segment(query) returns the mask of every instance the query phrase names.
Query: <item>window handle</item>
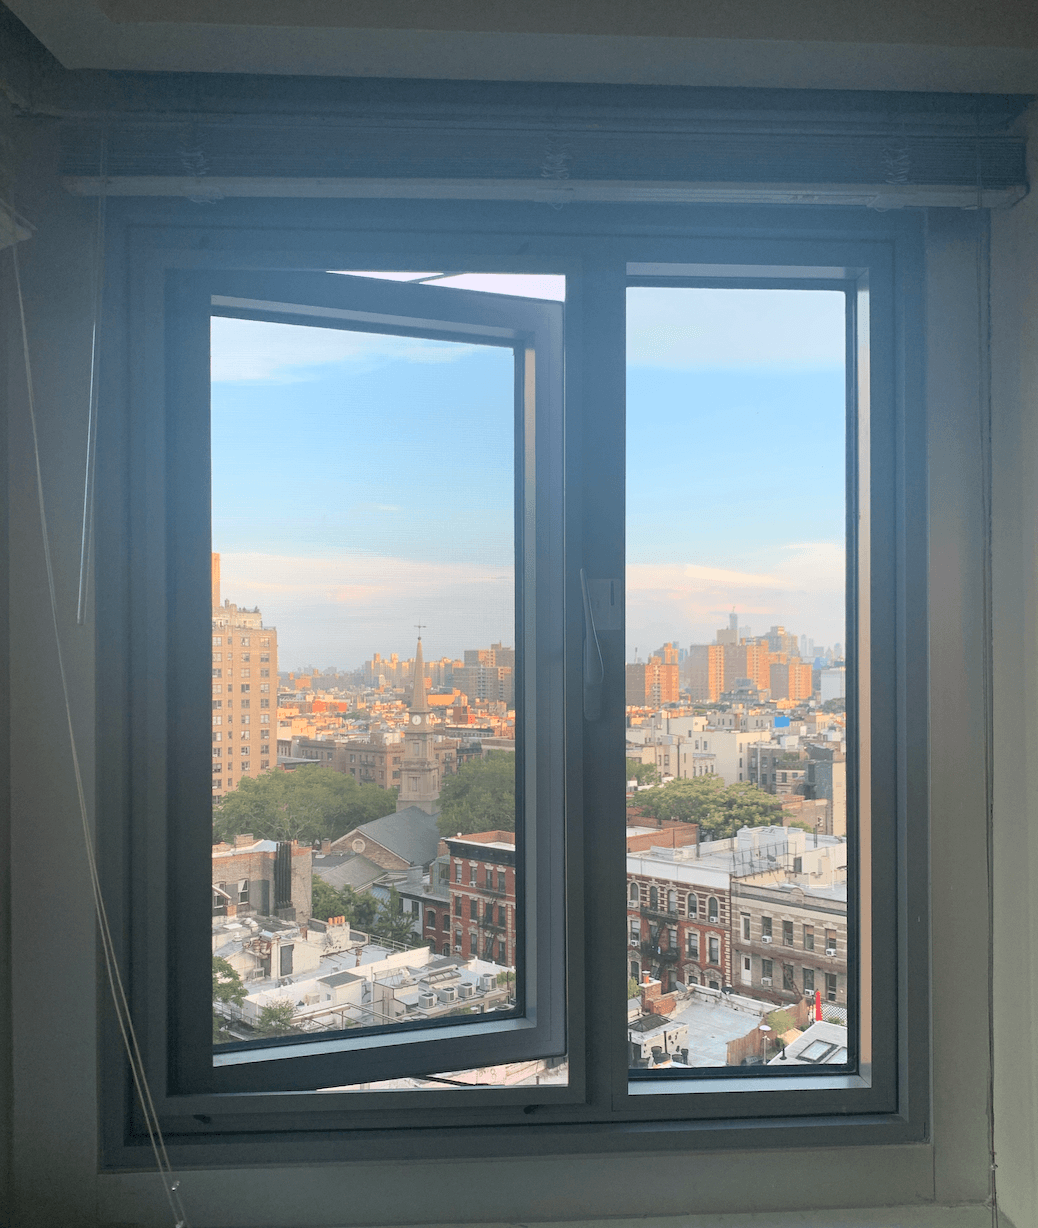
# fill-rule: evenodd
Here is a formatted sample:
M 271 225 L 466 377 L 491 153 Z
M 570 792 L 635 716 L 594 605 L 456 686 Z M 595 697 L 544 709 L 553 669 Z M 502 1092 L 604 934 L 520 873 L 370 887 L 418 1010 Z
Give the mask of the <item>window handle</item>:
M 587 721 L 598 721 L 601 716 L 602 688 L 604 677 L 604 666 L 593 615 L 586 572 L 582 568 L 580 572 L 584 615 L 583 673 L 583 700 L 584 716 Z

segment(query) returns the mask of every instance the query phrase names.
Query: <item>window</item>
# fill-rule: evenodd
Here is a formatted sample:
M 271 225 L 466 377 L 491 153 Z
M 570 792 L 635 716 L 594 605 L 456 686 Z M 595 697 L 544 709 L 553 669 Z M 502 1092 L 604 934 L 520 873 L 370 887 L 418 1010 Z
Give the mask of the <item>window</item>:
M 826 954 L 836 955 L 837 951 L 837 936 L 836 929 L 825 929 L 825 940 Z
M 615 471 L 607 474 L 604 470 L 601 483 L 583 480 L 566 485 L 566 496 L 578 501 L 578 506 L 567 509 L 568 522 L 588 525 L 589 551 L 582 559 L 569 559 L 567 574 L 564 578 L 560 570 L 553 582 L 570 586 L 564 590 L 568 620 L 562 626 L 568 639 L 553 641 L 553 651 L 557 650 L 558 685 L 548 697 L 524 698 L 526 704 L 539 703 L 536 728 L 531 727 L 530 736 L 552 727 L 552 722 L 561 717 L 563 701 L 579 705 L 564 715 L 575 724 L 571 727 L 574 737 L 566 741 L 567 746 L 581 745 L 584 763 L 574 766 L 571 762 L 566 768 L 575 774 L 567 778 L 575 787 L 566 791 L 556 787 L 559 782 L 526 800 L 538 828 L 538 838 L 553 838 L 555 831 L 563 831 L 571 816 L 553 811 L 554 827 L 545 815 L 543 822 L 538 810 L 543 805 L 556 808 L 565 792 L 580 799 L 583 816 L 573 815 L 569 835 L 575 843 L 554 861 L 536 841 L 529 849 L 517 850 L 516 857 L 526 857 L 526 865 L 542 871 L 525 884 L 517 884 L 516 895 L 548 889 L 545 883 L 559 883 L 559 892 L 566 889 L 565 873 L 574 865 L 587 869 L 588 881 L 580 887 L 585 897 L 575 896 L 568 902 L 575 908 L 586 898 L 589 909 L 605 910 L 609 925 L 595 926 L 597 912 L 581 912 L 577 929 L 580 936 L 577 949 L 569 945 L 574 940 L 568 930 L 558 928 L 552 897 L 535 897 L 527 906 L 537 908 L 537 917 L 545 919 L 546 931 L 556 944 L 554 952 L 549 947 L 545 961 L 545 974 L 565 976 L 566 980 L 550 984 L 551 993 L 541 1003 L 568 1000 L 581 1006 L 569 1021 L 576 1030 L 571 1037 L 571 1053 L 595 1052 L 596 1060 L 626 1062 L 626 1036 L 611 1039 L 600 1029 L 600 1020 L 607 1016 L 600 1008 L 606 990 L 585 977 L 585 951 L 595 962 L 597 972 L 605 972 L 609 952 L 602 951 L 599 928 L 615 941 L 621 937 L 620 909 L 640 903 L 628 884 L 628 897 L 623 899 L 625 867 L 623 862 L 622 829 L 614 822 L 619 814 L 622 819 L 622 797 L 619 802 L 608 793 L 607 784 L 620 769 L 609 762 L 610 740 L 622 721 L 622 705 L 616 699 L 616 675 L 609 671 L 607 684 L 599 692 L 593 649 L 595 620 L 602 634 L 603 668 L 614 672 L 618 659 L 622 667 L 626 648 L 607 638 L 611 630 L 618 630 L 621 622 L 611 629 L 606 623 L 611 616 L 609 581 L 607 576 L 622 574 L 622 553 L 616 544 L 623 540 L 622 459 L 623 458 L 622 404 L 620 402 L 624 368 L 608 355 L 619 349 L 622 352 L 624 272 L 633 280 L 655 279 L 670 275 L 658 264 L 615 269 L 614 285 L 596 288 L 593 295 L 583 284 L 579 301 L 593 314 L 604 303 L 612 314 L 593 318 L 593 328 L 591 322 L 580 326 L 591 330 L 588 353 L 597 355 L 591 367 L 582 367 L 580 378 L 587 381 L 587 391 L 573 394 L 564 412 L 590 415 L 590 402 L 594 401 L 597 413 L 587 418 L 584 426 L 592 429 L 583 433 L 579 438 L 595 440 L 595 464 L 614 464 Z M 397 1041 L 393 1047 L 398 1052 L 390 1055 L 390 1045 L 381 1046 L 380 1041 L 374 1047 L 378 1050 L 375 1068 L 357 1061 L 350 1065 L 358 1050 L 350 1037 L 334 1053 L 335 1062 L 344 1064 L 335 1067 L 323 1052 L 317 1060 L 310 1063 L 310 1056 L 323 1044 L 330 1054 L 327 1040 L 312 1042 L 309 1037 L 292 1037 L 276 1046 L 267 1046 L 272 1055 L 277 1050 L 277 1056 L 267 1056 L 263 1062 L 252 1061 L 247 1047 L 228 1054 L 225 1062 L 218 1067 L 218 1078 L 211 1079 L 208 1068 L 203 1069 L 189 1048 L 176 1076 L 185 1079 L 179 1092 L 176 1088 L 163 1100 L 163 1111 L 173 1115 L 178 1094 L 199 1097 L 200 1113 L 212 1119 L 212 1132 L 216 1135 L 229 1130 L 232 1117 L 225 1106 L 237 1103 L 238 1094 L 270 1098 L 264 1102 L 264 1110 L 274 1115 L 290 1112 L 318 1114 L 333 1111 L 343 1115 L 342 1119 L 356 1123 L 346 1126 L 363 1132 L 364 1126 L 352 1116 L 359 1092 L 323 1092 L 319 1101 L 310 1094 L 318 1086 L 337 1088 L 354 1083 L 378 1081 L 371 1074 L 372 1069 L 386 1078 L 419 1076 L 461 1069 L 477 1063 L 489 1066 L 510 1052 L 504 1047 L 494 1048 L 482 1038 L 490 1036 L 492 1027 L 495 1044 L 506 1035 L 512 1053 L 522 1052 L 521 1040 L 538 1026 L 532 1014 L 513 1016 L 532 1023 L 530 1028 L 497 1026 L 513 1022 L 513 1017 L 492 1020 L 489 1015 L 482 1017 L 476 1026 L 485 1029 L 477 1034 L 481 1038 L 475 1049 L 470 1040 L 452 1050 L 447 1041 L 440 1045 L 437 1037 L 423 1035 L 413 1045 L 414 1054 L 436 1051 L 443 1055 L 430 1064 L 433 1058 L 417 1058 L 419 1064 L 409 1070 L 395 1063 L 400 1050 L 408 1048 Z M 388 309 L 378 312 L 364 308 L 370 316 L 392 315 L 391 306 L 402 316 L 404 291 L 433 291 L 433 286 L 403 286 L 387 282 L 379 290 L 372 290 L 366 283 L 373 279 L 355 278 L 361 285 L 356 291 L 343 287 L 351 279 L 316 273 L 224 272 L 232 266 L 220 239 L 211 257 L 204 246 L 190 248 L 192 269 L 182 274 L 175 270 L 167 275 L 163 268 L 155 284 L 169 283 L 168 302 L 171 304 L 171 321 L 168 327 L 169 353 L 177 352 L 178 346 L 191 362 L 179 364 L 168 374 L 174 385 L 170 397 L 194 406 L 197 390 L 193 383 L 202 378 L 197 374 L 204 369 L 202 355 L 208 356 L 208 337 L 200 322 L 203 315 L 207 326 L 214 307 L 219 309 L 220 318 L 273 322 L 284 317 L 288 306 L 304 316 L 318 298 L 323 313 L 319 320 L 336 320 L 340 332 L 350 331 L 343 326 L 343 317 L 328 314 L 334 312 L 357 312 L 353 293 L 383 296 L 376 300 Z M 732 1096 L 732 1101 L 750 1108 L 739 1108 L 741 1115 L 766 1115 L 785 1113 L 789 1116 L 826 1115 L 826 1093 L 832 1089 L 814 1085 L 796 1084 L 793 1075 L 777 1068 L 765 1072 L 774 1089 L 753 1085 L 753 1091 L 739 1090 L 734 1076 L 730 1087 L 721 1088 L 718 1078 L 713 1085 L 699 1075 L 676 1072 L 695 1084 L 695 1091 L 682 1090 L 665 1096 L 656 1096 L 654 1087 L 637 1072 L 627 1081 L 614 1078 L 610 1086 L 617 1089 L 608 1105 L 595 1102 L 596 1121 L 655 1121 L 671 1118 L 725 1119 L 723 1097 Z M 170 507 L 175 515 L 171 515 L 162 550 L 156 551 L 155 558 L 167 561 L 170 582 L 187 594 L 205 589 L 207 562 L 194 547 L 185 544 L 197 539 L 207 546 L 204 532 L 198 531 L 208 510 L 196 506 L 197 449 L 193 452 L 192 430 L 201 428 L 202 418 L 200 413 L 193 426 L 189 418 L 179 415 L 161 423 L 160 439 L 168 439 Z M 194 813 L 205 809 L 191 791 L 193 777 L 187 768 L 174 779 L 169 773 L 169 783 L 161 786 L 171 792 L 164 794 L 168 803 L 160 816 L 155 834 L 141 824 L 142 840 L 146 844 L 154 838 L 163 857 L 171 856 L 170 876 L 174 883 L 188 879 L 193 848 L 197 851 L 199 830 L 203 843 L 207 833 L 189 826 L 195 822 Z M 500 1105 L 501 1121 L 506 1129 L 520 1129 L 525 1124 L 517 1115 L 515 1125 L 509 1115 L 513 1106 L 520 1104 L 520 1094 L 525 1097 L 523 1104 L 569 1106 L 565 1111 L 578 1117 L 591 1094 L 591 1086 L 576 1058 L 563 1082 L 551 1087 L 490 1089 L 495 1106 Z M 867 1087 L 863 1082 L 841 1088 L 840 1111 L 848 1114 L 890 1111 L 894 1070 L 889 1058 L 899 1042 L 897 1029 L 873 1027 L 871 1033 L 877 1043 L 888 1048 L 872 1065 L 882 1073 Z M 826 261 L 833 260 L 838 249 L 841 261 L 838 264 L 825 263 L 828 271 L 823 279 L 820 274 L 806 274 L 802 281 L 811 277 L 825 281 L 826 286 L 837 280 L 853 308 L 848 317 L 851 327 L 872 301 L 858 283 L 859 274 L 854 271 L 865 267 L 871 257 L 871 245 L 846 242 L 840 238 L 838 220 L 833 222 L 837 237 L 830 240 Z M 698 280 L 719 281 L 730 277 L 716 261 L 722 251 L 734 267 L 739 244 L 732 241 L 697 237 L 668 238 L 658 251 L 670 253 L 669 258 L 684 245 L 695 250 L 697 259 L 705 260 L 703 253 L 711 253 L 711 263 L 686 266 L 680 276 L 686 283 Z M 209 626 L 192 626 L 189 620 L 178 621 L 170 637 L 170 658 L 159 671 L 168 679 L 187 679 L 193 677 L 190 664 L 202 646 L 203 656 L 209 652 Z M 195 1003 L 204 1000 L 187 983 L 186 959 L 169 966 L 175 967 L 176 976 L 185 978 L 167 989 L 165 956 L 155 966 L 154 970 L 144 972 L 141 992 L 149 1004 L 154 997 L 156 1011 L 168 1005 L 176 1011 L 195 992 Z M 860 972 L 876 985 L 885 984 L 886 969 L 896 968 L 893 924 L 894 910 L 877 910 L 877 934 L 873 951 L 882 956 Z M 726 902 L 731 900 L 724 879 L 708 879 L 701 888 L 704 890 L 705 921 L 725 932 L 730 919 L 725 912 Z M 686 900 L 687 917 L 699 922 L 699 902 L 694 891 L 685 888 L 655 887 L 649 892 L 649 906 L 657 912 L 677 913 L 677 889 Z M 204 932 L 194 923 L 190 908 L 171 907 L 163 915 L 168 913 L 172 932 L 168 935 L 174 951 L 182 949 L 176 945 L 176 938 L 189 939 L 196 949 Z M 756 259 L 775 259 L 775 267 L 785 269 L 781 276 L 787 281 L 793 276 L 789 273 L 789 253 L 795 247 L 798 251 L 796 238 L 783 237 L 780 245 L 765 237 L 755 240 Z M 400 1106 L 397 1101 L 386 1102 L 387 1129 L 429 1121 L 429 1113 L 434 1110 L 419 1104 L 418 1107 Z M 481 1109 L 473 1106 L 474 1097 L 466 1089 L 458 1089 L 456 1101 L 436 1101 L 436 1111 L 446 1104 L 450 1112 L 479 1127 Z M 670 928 L 661 944 L 657 931 L 658 961 L 666 984 L 676 971 L 674 964 L 679 963 L 679 948 Z M 885 625 L 870 627 L 874 652 L 879 654 L 877 659 L 901 662 L 902 656 L 892 650 L 892 640 L 896 630 Z M 885 548 L 886 522 L 875 527 L 873 548 L 870 553 L 873 567 L 894 567 L 899 551 Z M 553 497 L 562 498 L 564 466 L 570 461 L 559 446 L 561 435 L 545 442 L 535 431 L 530 447 L 557 447 L 556 470 L 549 472 L 546 481 L 555 473 L 560 479 Z M 707 936 L 707 961 L 711 964 L 713 984 L 724 984 L 730 977 L 722 972 L 722 942 L 718 934 Z M 875 735 L 872 745 L 877 756 L 887 756 L 889 744 L 878 745 L 890 730 L 890 738 L 897 736 L 898 722 L 880 720 L 878 715 L 872 733 Z M 139 586 L 141 591 L 156 585 L 159 593 L 167 580 L 158 563 L 150 564 L 146 579 L 132 577 L 127 582 Z M 872 416 L 874 430 L 880 432 L 871 442 L 874 457 L 883 458 L 886 444 L 882 432 L 890 427 L 894 431 L 882 414 Z M 197 748 L 186 733 L 182 745 L 178 741 L 170 746 L 170 755 L 176 752 L 176 762 L 188 763 Z M 896 301 L 885 265 L 873 273 L 869 287 L 884 286 L 885 302 Z M 509 953 L 497 937 L 487 937 L 482 952 L 496 961 L 504 960 Z M 880 474 L 869 487 L 877 500 L 888 499 L 891 474 Z M 198 703 L 200 696 L 185 682 L 169 702 Z M 886 815 L 897 813 L 897 805 L 887 806 L 889 798 L 879 799 L 873 794 L 874 810 L 880 814 L 880 823 L 887 823 Z M 547 587 L 540 594 L 549 610 L 563 610 L 562 586 L 549 597 Z M 882 993 L 872 993 L 868 1001 L 873 1004 L 874 1021 L 883 1022 L 886 998 Z M 538 770 L 565 761 L 559 749 L 561 743 L 553 744 L 552 750 L 559 752 L 555 760 L 549 754 L 537 757 Z M 699 960 L 698 935 L 686 934 L 686 951 L 689 959 Z M 148 247 L 149 277 L 167 256 Z M 121 548 L 129 527 L 112 536 L 112 545 L 107 544 L 107 535 L 98 533 L 106 538 L 105 551 Z M 529 617 L 541 617 L 542 607 L 521 602 L 532 599 L 528 594 L 518 602 Z M 551 516 L 545 519 L 534 517 L 532 531 L 547 533 L 550 539 Z M 474 328 L 487 312 L 511 310 L 511 304 L 497 307 L 492 304 L 472 316 Z M 877 379 L 892 360 L 886 350 L 877 350 Z M 657 238 L 638 237 L 639 253 L 656 251 Z M 586 563 L 584 589 L 573 590 L 579 581 L 579 567 L 570 574 L 570 564 L 580 561 Z M 177 823 L 196 833 L 182 845 L 170 833 L 178 830 Z M 543 675 L 534 671 L 516 673 L 517 682 L 531 685 Z M 530 566 L 548 566 L 554 558 L 550 551 L 539 552 Z M 382 1114 L 381 1092 L 376 1090 L 362 1094 L 371 1097 L 371 1107 Z M 883 215 L 868 219 L 870 225 L 874 225 L 879 235 L 890 220 Z M 482 876 L 478 875 L 476 861 L 471 856 L 469 885 L 475 887 Z M 583 1028 L 594 1031 L 594 1048 L 585 1050 Z M 539 1056 L 544 1052 L 546 1042 L 532 1043 L 527 1053 Z M 461 1029 L 457 1019 L 439 1030 L 439 1035 L 450 1037 L 450 1028 Z M 874 848 L 887 848 L 883 829 L 875 836 Z M 878 771 L 872 779 L 877 789 L 885 787 L 886 776 Z M 857 759 L 850 762 L 848 772 L 870 771 L 868 765 L 862 770 Z M 180 728 L 188 729 L 190 724 L 174 722 L 174 739 L 181 737 Z M 147 235 L 136 236 L 134 242 L 145 247 L 153 241 Z M 290 254 L 295 269 L 306 262 L 299 253 Z M 772 976 L 771 960 L 763 961 L 761 975 Z M 884 604 L 879 598 L 886 591 L 878 580 L 876 590 L 878 608 Z M 417 789 L 420 780 L 412 772 L 404 780 Z M 591 828 L 590 816 L 612 816 Z M 539 966 L 525 969 L 524 976 L 540 976 Z M 196 1026 L 178 1019 L 178 1027 L 173 1030 L 179 1039 L 183 1030 L 179 1025 Z M 882 893 L 893 886 L 880 880 L 875 889 Z M 634 600 L 621 592 L 616 600 L 622 603 L 626 599 L 630 608 Z M 691 863 L 692 856 L 673 858 L 675 864 Z M 447 1097 L 455 1093 L 441 1088 L 431 1095 Z M 616 976 L 624 971 L 620 967 L 621 952 L 616 952 Z M 586 600 L 589 631 L 582 625 Z M 754 274 L 755 283 L 766 280 L 768 273 Z M 121 432 L 112 426 L 108 435 L 117 440 Z M 192 1130 L 205 1125 L 205 1133 L 211 1129 L 206 1123 L 197 1122 L 191 1125 Z M 861 1055 L 854 1047 L 856 1040 L 850 1046 L 856 1063 Z M 416 242 L 410 235 L 399 240 L 404 245 Z M 714 775 L 714 764 L 706 765 L 705 775 Z M 720 745 L 722 737 L 710 736 L 709 743 Z M 736 973 L 739 971 L 739 955 L 731 961 Z M 435 913 L 429 913 L 429 930 L 433 930 Z M 603 705 L 607 710 L 602 721 L 596 718 Z M 855 516 L 848 522 L 858 524 L 857 512 L 861 509 L 855 506 Z M 767 932 L 762 924 L 762 936 L 770 936 L 770 917 Z M 460 860 L 456 863 L 456 881 L 460 879 Z M 202 699 L 208 694 L 208 684 L 201 687 Z M 205 1105 L 217 1104 L 214 1113 L 209 1113 Z M 563 635 L 554 625 L 548 629 L 553 634 Z M 484 878 L 487 888 L 494 890 L 489 877 Z M 848 956 L 854 939 L 848 934 Z M 140 608 L 154 608 L 154 599 Z M 158 772 L 155 777 L 156 782 L 167 778 Z M 431 314 L 408 318 L 432 319 Z M 459 944 L 459 931 L 454 932 L 455 945 Z M 449 933 L 449 924 L 441 927 L 443 933 Z M 574 372 L 576 372 L 577 355 L 573 354 Z M 469 951 L 473 949 L 473 936 L 470 934 Z M 109 599 L 118 608 L 114 593 Z M 501 878 L 497 879 L 497 889 L 502 890 Z M 579 513 L 579 521 L 572 521 L 572 516 Z M 436 301 L 423 296 L 421 302 Z M 913 626 L 911 618 L 901 621 Z M 866 592 L 874 591 L 869 585 L 864 586 Z M 628 569 L 629 583 L 634 569 Z M 534 781 L 527 782 L 532 793 Z M 633 941 L 636 933 L 628 928 Z M 848 788 L 848 797 L 853 793 L 853 787 Z M 140 703 L 148 702 L 142 694 Z M 139 728 L 149 728 L 143 721 Z M 674 222 L 679 231 L 682 223 Z M 561 1050 L 550 1056 L 561 1056 Z M 115 557 L 128 557 L 126 552 Z M 549 432 L 555 427 L 547 423 Z M 655 447 L 662 447 L 658 438 Z M 299 776 L 309 769 L 300 769 Z M 449 235 L 444 245 L 450 245 Z M 516 720 L 522 720 L 518 710 Z M 418 1045 L 428 1045 L 423 1051 Z M 319 326 L 308 322 L 307 327 Z M 229 1098 L 218 1100 L 216 1095 Z M 205 223 L 191 223 L 202 227 Z
M 795 992 L 794 972 L 793 965 L 783 964 L 783 990 L 787 992 Z
M 462 866 L 460 861 L 454 861 L 454 882 L 460 884 L 461 882 L 461 876 Z
M 632 906 L 638 906 L 640 903 L 640 889 L 636 883 L 631 883 L 629 887 L 629 901 Z
M 838 979 L 836 974 L 825 973 L 826 991 L 826 998 L 828 1002 L 833 1003 L 837 1002 L 838 994 Z
M 762 958 L 761 963 L 761 973 L 762 981 L 769 984 L 773 981 L 773 960 L 766 958 Z
M 794 927 L 792 921 L 783 920 L 782 925 L 782 941 L 784 945 L 791 946 L 794 944 Z
M 806 924 L 803 927 L 803 945 L 805 950 L 814 950 L 814 927 Z
M 815 973 L 814 969 L 805 967 L 802 971 L 803 983 L 803 989 L 805 994 L 813 994 L 815 990 Z
M 762 938 L 766 938 L 770 939 L 773 936 L 772 931 L 772 917 L 768 916 L 761 916 L 761 932 Z
M 749 914 L 741 914 L 740 922 L 741 924 L 741 936 L 743 941 L 750 942 L 751 934 L 751 919 Z
M 629 926 L 629 941 L 630 945 L 635 946 L 639 945 L 641 938 L 640 922 L 631 919 Z

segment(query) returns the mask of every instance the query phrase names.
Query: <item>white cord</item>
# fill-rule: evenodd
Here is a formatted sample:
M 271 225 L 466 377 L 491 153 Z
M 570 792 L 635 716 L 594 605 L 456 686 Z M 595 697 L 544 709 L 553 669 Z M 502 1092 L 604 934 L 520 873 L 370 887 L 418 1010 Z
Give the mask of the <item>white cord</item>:
M 14 279 L 19 311 L 30 423 L 32 433 L 38 505 L 56 651 L 92 894 L 108 982 L 123 1043 L 129 1063 L 134 1084 L 144 1115 L 155 1160 L 171 1210 L 175 1228 L 189 1228 L 179 1193 L 179 1182 L 172 1170 L 147 1078 L 118 964 L 100 884 L 76 740 L 59 623 L 59 614 L 46 514 L 30 354 L 17 244 L 12 247 Z

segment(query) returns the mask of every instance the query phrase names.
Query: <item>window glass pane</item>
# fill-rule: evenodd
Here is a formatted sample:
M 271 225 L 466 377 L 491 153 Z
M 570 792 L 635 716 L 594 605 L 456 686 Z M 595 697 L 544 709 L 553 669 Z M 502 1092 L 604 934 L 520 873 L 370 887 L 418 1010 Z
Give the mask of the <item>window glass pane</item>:
M 212 322 L 212 483 L 214 697 L 219 695 L 224 746 L 213 748 L 213 855 L 214 1045 L 468 1018 L 515 1009 L 522 924 L 516 851 L 515 590 L 515 357 L 508 348 L 216 316 Z M 525 288 L 490 280 L 480 288 L 516 294 Z M 557 1059 L 551 1077 L 566 1079 Z
M 628 289 L 626 679 L 628 814 L 627 883 L 647 886 L 648 908 L 629 896 L 629 1042 L 632 1065 L 642 1070 L 758 1064 L 775 1059 L 782 1040 L 810 1030 L 831 1002 L 817 1027 L 846 1027 L 847 877 L 845 654 L 846 486 L 845 297 L 836 291 L 693 288 L 661 285 Z M 673 891 L 689 895 L 674 941 L 661 934 L 659 909 Z M 826 933 L 826 951 L 814 950 L 814 933 Z

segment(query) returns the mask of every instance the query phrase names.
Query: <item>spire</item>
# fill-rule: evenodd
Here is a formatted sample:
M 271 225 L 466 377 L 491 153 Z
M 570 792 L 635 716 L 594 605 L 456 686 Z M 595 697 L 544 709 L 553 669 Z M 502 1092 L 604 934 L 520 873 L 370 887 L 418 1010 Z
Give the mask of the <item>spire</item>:
M 414 668 L 412 701 L 410 705 L 410 712 L 430 712 L 424 681 L 424 662 L 421 637 L 419 635 L 418 640 Z

